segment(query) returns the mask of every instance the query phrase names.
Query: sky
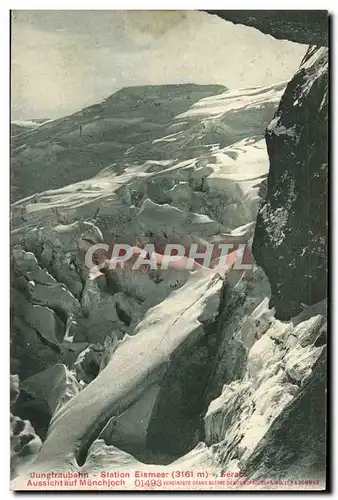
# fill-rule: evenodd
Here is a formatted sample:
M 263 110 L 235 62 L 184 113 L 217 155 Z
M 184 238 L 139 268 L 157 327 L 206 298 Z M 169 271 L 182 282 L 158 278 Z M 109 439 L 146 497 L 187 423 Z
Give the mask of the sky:
M 22 10 L 12 12 L 12 54 L 11 58 L 12 90 L 12 120 L 24 120 L 38 118 L 54 118 L 67 115 L 102 100 L 123 87 L 148 84 L 192 83 L 203 84 L 221 84 L 233 89 L 266 85 L 289 80 L 297 69 L 306 50 L 306 46 L 286 41 L 280 41 L 253 28 L 236 25 L 204 12 L 192 11 L 126 11 Z

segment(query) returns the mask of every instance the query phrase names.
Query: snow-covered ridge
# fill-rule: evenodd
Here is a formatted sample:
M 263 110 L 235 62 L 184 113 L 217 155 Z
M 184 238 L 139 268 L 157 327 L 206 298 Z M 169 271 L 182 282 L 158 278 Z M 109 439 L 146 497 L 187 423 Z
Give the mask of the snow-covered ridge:
M 52 120 L 43 119 L 45 120 L 12 120 L 11 123 L 12 124 L 24 127 L 35 127 L 44 124 Z
M 282 83 L 272 85 L 265 87 L 260 87 L 228 91 L 211 97 L 203 98 L 191 107 L 191 109 L 177 116 L 177 118 L 188 118 L 198 115 L 201 117 L 206 116 L 221 117 L 226 113 L 237 110 L 249 108 L 253 109 L 256 108 L 263 107 L 265 104 L 272 103 L 278 104 L 288 82 L 280 82 Z

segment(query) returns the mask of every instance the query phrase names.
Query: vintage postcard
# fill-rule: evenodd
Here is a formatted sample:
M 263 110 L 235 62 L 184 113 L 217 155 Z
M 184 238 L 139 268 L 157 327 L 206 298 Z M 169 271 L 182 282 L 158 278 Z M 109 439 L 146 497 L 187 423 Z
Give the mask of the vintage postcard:
M 71 10 L 15 10 L 11 12 L 11 335 L 10 366 L 11 490 L 198 491 L 327 490 L 326 471 L 327 293 L 329 25 L 327 11 Z

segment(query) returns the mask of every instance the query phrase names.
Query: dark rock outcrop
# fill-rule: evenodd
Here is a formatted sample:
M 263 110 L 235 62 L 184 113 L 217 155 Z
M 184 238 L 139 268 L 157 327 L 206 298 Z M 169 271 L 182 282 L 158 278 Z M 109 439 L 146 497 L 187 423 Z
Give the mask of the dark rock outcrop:
M 328 131 L 328 50 L 324 48 L 310 47 L 298 71 L 288 85 L 274 118 L 267 129 L 266 138 L 270 163 L 267 196 L 259 211 L 253 246 L 253 251 L 257 264 L 263 268 L 270 282 L 271 288 L 270 306 L 275 306 L 277 319 L 286 320 L 300 312 L 302 303 L 309 305 L 316 303 L 324 299 L 327 293 L 327 272 L 326 265 L 327 255 Z
M 289 11 L 281 10 L 252 10 L 254 11 L 242 10 L 238 11 L 234 10 L 223 10 L 221 11 L 211 10 L 206 12 L 216 15 L 227 21 L 237 24 L 241 24 L 255 28 L 266 34 L 269 34 L 278 39 L 285 39 L 304 44 L 314 44 L 324 46 L 328 46 L 328 11 L 322 10 L 293 10 Z

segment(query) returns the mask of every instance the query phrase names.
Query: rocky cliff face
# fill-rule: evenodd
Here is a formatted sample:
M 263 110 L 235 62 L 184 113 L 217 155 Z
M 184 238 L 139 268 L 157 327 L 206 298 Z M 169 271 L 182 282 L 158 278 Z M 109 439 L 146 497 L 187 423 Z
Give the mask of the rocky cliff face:
M 309 45 L 328 46 L 328 11 L 322 10 L 255 10 L 251 11 L 245 10 L 220 10 L 222 11 L 208 10 L 209 13 L 214 14 L 227 21 L 237 24 L 241 24 L 255 28 L 278 39 L 287 40 Z
M 276 308 L 276 318 L 288 319 L 299 312 L 302 304 L 311 305 L 323 299 L 327 292 L 327 272 L 326 268 L 327 246 L 328 147 L 328 50 L 324 48 L 310 47 L 298 71 L 288 85 L 274 118 L 267 129 L 266 136 L 270 165 L 267 194 L 258 214 L 253 247 L 254 256 L 257 262 L 264 270 L 271 285 L 271 294 L 270 305 Z

